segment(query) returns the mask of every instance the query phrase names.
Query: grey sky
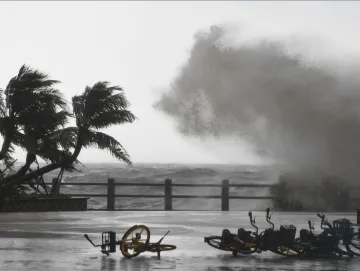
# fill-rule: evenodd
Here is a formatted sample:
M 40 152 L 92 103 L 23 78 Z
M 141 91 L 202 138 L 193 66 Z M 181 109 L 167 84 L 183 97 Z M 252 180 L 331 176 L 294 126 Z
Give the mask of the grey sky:
M 152 105 L 162 89 L 166 87 L 186 59 L 188 51 L 191 47 L 194 33 L 215 24 L 231 24 L 234 28 L 238 26 L 250 37 L 286 37 L 307 38 L 303 43 L 296 42 L 296 49 L 320 59 L 347 60 L 356 60 L 359 56 L 358 50 L 360 43 L 357 33 L 359 25 L 360 2 L 256 2 L 210 2 L 176 1 L 162 2 L 107 2 L 101 1 L 84 2 L 25 2 L 15 1 L 13 2 L 0 2 L 0 35 L 1 39 L 0 62 L 0 87 L 4 88 L 11 77 L 15 75 L 22 64 L 26 63 L 32 67 L 48 73 L 54 78 L 63 81 L 58 87 L 70 101 L 72 95 L 82 92 L 85 86 L 100 80 L 106 80 L 123 87 L 132 105 L 131 109 L 139 119 L 133 124 L 108 129 L 108 133 L 116 137 L 125 147 L 130 154 L 134 162 L 195 163 L 251 163 L 259 161 L 246 147 L 239 143 L 231 142 L 224 144 L 213 142 L 202 142 L 192 139 L 183 138 L 176 132 L 172 121 L 153 109 Z M 92 149 L 83 151 L 79 157 L 82 162 L 111 162 L 115 161 L 110 155 L 104 152 Z M 19 150 L 17 157 L 22 161 L 25 154 Z

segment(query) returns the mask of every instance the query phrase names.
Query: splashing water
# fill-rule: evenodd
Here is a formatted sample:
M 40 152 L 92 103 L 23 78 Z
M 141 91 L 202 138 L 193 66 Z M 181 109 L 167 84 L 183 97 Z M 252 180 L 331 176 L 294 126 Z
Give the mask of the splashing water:
M 156 102 L 155 107 L 170 116 L 176 121 L 179 132 L 185 135 L 203 138 L 210 137 L 223 137 L 234 136 L 247 141 L 259 154 L 270 158 L 280 164 L 282 171 L 302 173 L 314 172 L 321 175 L 335 175 L 348 180 L 357 180 L 360 176 L 360 142 L 360 82 L 355 78 L 344 73 L 336 73 L 334 67 L 315 65 L 289 52 L 281 42 L 264 40 L 238 45 L 229 45 L 225 30 L 221 27 L 212 27 L 210 31 L 197 34 L 189 57 L 177 76 L 172 82 L 170 89 Z

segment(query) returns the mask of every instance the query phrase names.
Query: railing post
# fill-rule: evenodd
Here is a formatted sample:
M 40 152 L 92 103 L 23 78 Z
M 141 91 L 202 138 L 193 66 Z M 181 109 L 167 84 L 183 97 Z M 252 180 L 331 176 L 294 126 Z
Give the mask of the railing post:
M 114 211 L 115 209 L 115 180 L 111 178 L 109 178 L 107 184 L 107 210 L 110 211 Z
M 229 211 L 229 180 L 225 180 L 227 179 L 223 180 L 222 181 L 222 191 L 221 206 L 221 210 L 224 211 Z
M 171 179 L 167 179 L 165 180 L 164 203 L 164 207 L 165 211 L 171 211 L 172 209 L 172 181 Z

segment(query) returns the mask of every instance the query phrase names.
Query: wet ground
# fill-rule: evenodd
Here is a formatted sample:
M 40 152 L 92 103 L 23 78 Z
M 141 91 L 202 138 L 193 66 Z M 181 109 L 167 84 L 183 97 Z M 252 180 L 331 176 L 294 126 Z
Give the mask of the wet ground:
M 217 250 L 204 243 L 203 236 L 220 235 L 223 228 L 228 228 L 235 233 L 238 227 L 250 228 L 247 212 L 109 212 L 94 211 L 89 212 L 28 213 L 12 213 L 0 214 L 0 270 L 35 270 L 39 271 L 68 270 L 142 270 L 146 271 L 159 270 L 220 270 L 224 271 L 243 270 L 271 270 L 275 271 L 286 270 L 360 270 L 360 258 L 332 260 L 310 260 L 290 259 L 275 255 L 270 252 L 260 254 L 231 256 L 231 253 Z M 120 239 L 127 228 L 135 224 L 145 224 L 151 229 L 151 241 L 157 241 L 167 230 L 171 230 L 170 234 L 162 242 L 178 246 L 176 250 L 162 253 L 161 259 L 157 259 L 156 254 L 146 252 L 133 259 L 124 259 L 119 251 L 108 256 L 102 255 L 97 248 L 92 247 L 82 235 L 86 232 L 95 243 L 101 243 L 101 231 L 114 230 Z M 307 227 L 307 221 L 312 219 L 315 223 L 315 228 L 319 231 L 320 221 L 315 213 L 284 213 L 276 212 L 272 219 L 277 228 L 281 224 L 294 224 L 298 229 Z M 268 224 L 265 220 L 265 212 L 253 212 L 260 230 L 267 228 Z M 356 222 L 355 212 L 338 214 L 332 213 L 325 214 L 331 220 L 345 217 Z

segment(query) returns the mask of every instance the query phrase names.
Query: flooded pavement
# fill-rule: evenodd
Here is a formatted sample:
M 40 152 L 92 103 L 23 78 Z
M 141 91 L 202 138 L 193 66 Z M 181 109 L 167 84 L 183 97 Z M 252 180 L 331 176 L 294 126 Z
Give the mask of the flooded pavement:
M 213 235 L 221 235 L 222 228 L 229 228 L 232 232 L 236 232 L 238 227 L 252 229 L 246 212 L 121 212 L 88 211 L 88 212 L 28 213 L 8 213 L 0 214 L 0 270 L 35 270 L 39 271 L 58 270 L 130 270 L 204 270 L 208 271 L 217 270 L 227 271 L 244 270 L 267 270 L 271 271 L 290 270 L 360 270 L 360 258 L 331 260 L 305 260 L 284 258 L 268 252 L 250 255 L 240 255 L 233 257 L 230 253 L 217 250 L 204 243 L 203 237 Z M 151 242 L 157 241 L 167 230 L 171 230 L 170 234 L 164 239 L 163 243 L 177 245 L 177 250 L 162 253 L 159 260 L 155 253 L 146 252 L 133 259 L 127 259 L 123 257 L 119 250 L 109 256 L 102 255 L 99 248 L 95 248 L 82 236 L 85 232 L 98 245 L 101 241 L 101 232 L 111 230 L 117 232 L 117 238 L 121 239 L 126 230 L 134 224 L 145 224 L 151 229 Z M 315 213 L 292 213 L 278 212 L 273 215 L 272 220 L 277 228 L 282 224 L 294 224 L 298 229 L 307 227 L 307 220 L 315 221 L 315 229 L 319 230 L 320 220 Z M 345 217 L 356 222 L 356 217 L 355 213 L 326 213 L 327 217 L 330 221 L 336 219 Z M 263 230 L 269 226 L 265 220 L 265 212 L 254 212 L 259 230 Z

